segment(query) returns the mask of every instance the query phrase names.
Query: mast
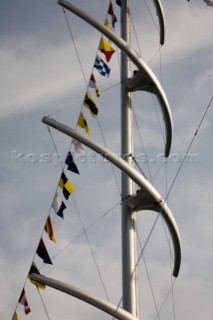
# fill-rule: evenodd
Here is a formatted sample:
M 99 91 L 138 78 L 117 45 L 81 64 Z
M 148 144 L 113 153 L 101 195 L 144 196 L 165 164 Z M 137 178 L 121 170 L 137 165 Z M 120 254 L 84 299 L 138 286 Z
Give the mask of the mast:
M 136 212 L 149 209 L 156 212 L 162 216 L 170 232 L 174 249 L 174 261 L 173 276 L 177 277 L 180 269 L 181 259 L 181 248 L 179 232 L 174 218 L 165 201 L 149 181 L 132 166 L 132 155 L 134 155 L 133 144 L 133 120 L 131 100 L 131 92 L 136 91 L 146 91 L 155 95 L 159 101 L 165 125 L 166 138 L 165 141 L 165 157 L 169 155 L 171 146 L 172 136 L 172 122 L 170 108 L 165 94 L 159 82 L 154 74 L 138 53 L 130 46 L 130 6 L 131 0 L 123 0 L 121 10 L 121 38 L 108 28 L 82 10 L 75 6 L 64 0 L 59 0 L 58 3 L 84 20 L 94 27 L 114 42 L 122 50 L 121 57 L 121 149 L 122 157 L 120 157 L 109 149 L 75 130 L 49 117 L 43 117 L 42 122 L 77 140 L 90 148 L 108 160 L 122 171 L 121 179 L 122 185 L 122 228 L 122 256 L 123 278 L 123 306 L 124 310 L 106 300 L 101 299 L 93 295 L 82 290 L 53 279 L 48 278 L 42 275 L 35 274 L 31 274 L 30 278 L 85 301 L 116 317 L 121 320 L 134 320 L 139 317 L 138 310 L 138 301 L 137 272 L 136 265 L 137 261 L 136 248 Z M 160 0 L 154 0 L 159 19 L 161 26 L 161 33 L 160 42 L 163 43 L 164 37 L 163 13 L 161 7 Z M 136 75 L 132 77 L 130 66 L 130 61 L 133 62 L 138 70 Z M 140 190 L 135 194 L 133 183 L 137 184 Z
M 127 201 L 122 201 L 122 264 L 123 308 L 135 316 L 138 317 L 138 304 L 136 262 L 136 236 L 135 223 L 136 215 L 134 211 L 128 206 Z M 131 77 L 131 68 L 130 61 L 125 52 L 121 51 L 121 153 L 124 160 L 125 160 L 131 165 L 133 152 L 132 108 L 131 103 L 132 103 L 131 94 L 126 85 L 126 80 Z M 130 45 L 131 38 L 130 31 L 130 4 L 131 0 L 126 0 L 122 2 L 121 11 L 121 37 Z M 123 200 L 127 199 L 127 197 L 133 194 L 133 180 L 123 172 L 121 174 L 121 192 Z

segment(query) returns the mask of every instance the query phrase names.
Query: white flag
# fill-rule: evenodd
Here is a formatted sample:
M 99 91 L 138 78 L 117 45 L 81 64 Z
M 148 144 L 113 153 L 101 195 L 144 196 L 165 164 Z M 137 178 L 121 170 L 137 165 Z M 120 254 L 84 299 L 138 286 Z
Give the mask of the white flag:
M 83 155 L 85 155 L 85 152 L 82 144 L 78 141 L 74 139 L 73 138 L 73 142 L 72 140 L 76 153 Z

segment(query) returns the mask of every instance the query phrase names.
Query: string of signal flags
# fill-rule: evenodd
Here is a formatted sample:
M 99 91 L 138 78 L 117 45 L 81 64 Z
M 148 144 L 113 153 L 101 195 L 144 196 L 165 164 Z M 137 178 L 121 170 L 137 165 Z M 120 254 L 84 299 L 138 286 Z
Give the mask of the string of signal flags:
M 75 191 L 75 188 L 71 182 L 67 177 L 63 169 L 58 183 L 57 190 L 54 196 L 51 206 L 56 215 L 63 219 L 64 219 L 64 211 L 66 208 L 65 200 L 69 200 L 70 195 Z M 101 76 L 108 78 L 110 75 L 111 69 L 108 64 L 116 50 L 112 46 L 110 39 L 105 39 L 102 34 L 99 42 L 98 51 L 104 55 L 106 62 L 97 54 L 95 58 L 93 69 L 97 71 Z M 46 286 L 29 278 L 32 273 L 40 274 L 39 270 L 34 262 L 36 254 L 45 264 L 53 265 L 44 241 L 41 237 L 27 277 L 25 283 L 25 285 L 28 278 L 31 283 L 37 287 L 37 289 L 45 290 Z M 94 99 L 90 93 L 88 88 L 95 89 L 96 97 L 100 97 L 101 92 L 97 85 L 94 73 L 92 71 L 83 102 L 83 106 L 89 110 L 92 117 L 96 118 L 98 114 L 98 108 Z M 12 320 L 18 320 L 18 306 L 23 305 L 25 315 L 28 315 L 31 311 L 26 294 L 24 285 L 19 298 L 13 315 Z M 117 21 L 118 21 L 114 11 L 112 1 L 109 1 L 107 16 L 104 25 L 111 30 L 113 30 Z M 45 223 L 44 230 L 47 234 L 50 241 L 56 243 L 56 238 L 50 212 Z M 69 149 L 65 162 L 68 170 L 76 174 L 80 174 L 76 164 L 75 163 L 71 152 Z M 90 130 L 83 112 L 81 111 L 78 118 L 77 124 L 80 128 L 84 129 L 86 134 L 90 135 Z M 72 143 L 77 154 L 85 155 L 84 149 L 81 143 L 74 139 L 73 139 Z M 59 187 L 62 191 L 64 199 L 64 202 L 58 191 Z M 116 0 L 115 3 L 121 7 L 121 0 Z

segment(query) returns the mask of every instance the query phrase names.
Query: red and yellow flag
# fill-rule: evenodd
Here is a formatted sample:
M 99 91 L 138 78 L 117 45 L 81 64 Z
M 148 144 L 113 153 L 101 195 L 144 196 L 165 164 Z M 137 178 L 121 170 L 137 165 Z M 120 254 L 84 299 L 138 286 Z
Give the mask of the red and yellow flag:
M 103 37 L 102 36 L 100 42 L 99 46 L 99 49 L 101 52 L 105 54 L 107 62 L 109 62 L 112 56 L 115 51 Z
M 56 242 L 56 240 L 53 227 L 52 222 L 50 216 L 48 216 L 44 229 L 47 233 L 49 235 L 49 239 L 53 241 L 54 242 Z

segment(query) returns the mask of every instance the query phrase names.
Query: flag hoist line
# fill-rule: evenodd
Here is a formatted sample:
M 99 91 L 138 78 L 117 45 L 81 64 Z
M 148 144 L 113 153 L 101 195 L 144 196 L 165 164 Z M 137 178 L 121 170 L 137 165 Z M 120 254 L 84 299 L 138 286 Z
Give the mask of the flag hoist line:
M 75 188 L 72 184 L 67 178 L 64 172 L 64 167 L 61 176 L 59 180 L 58 187 L 61 187 L 64 196 L 67 201 L 70 194 L 74 192 Z M 96 59 L 92 69 L 96 69 L 102 76 L 109 77 L 111 69 L 109 67 L 101 58 L 96 55 Z M 98 113 L 98 109 L 95 102 L 89 92 L 86 92 L 85 97 L 82 105 L 89 109 L 92 117 L 96 118 Z M 63 212 L 66 208 L 66 206 L 56 191 L 51 207 L 53 208 L 56 214 L 62 218 L 64 218 L 64 214 Z M 105 55 L 107 62 L 109 62 L 112 56 L 115 51 L 110 45 L 103 37 L 101 37 L 98 49 Z M 52 264 L 51 260 L 42 237 L 41 238 L 37 248 L 36 254 L 42 259 L 44 263 Z M 24 304 L 26 314 L 32 311 L 29 308 L 25 292 L 24 286 L 20 298 L 17 304 L 16 309 L 13 315 L 13 320 L 18 320 L 17 309 L 18 303 Z M 54 231 L 50 215 L 48 215 L 43 231 L 46 231 L 48 235 L 50 240 L 56 242 Z M 45 285 L 31 279 L 30 277 L 32 273 L 36 274 L 40 274 L 38 269 L 33 259 L 29 272 L 28 277 L 32 283 L 41 289 L 45 289 Z M 65 163 L 68 166 L 67 169 L 75 173 L 80 174 L 72 156 L 71 151 L 68 151 L 67 157 Z M 87 122 L 82 112 L 81 111 L 79 117 L 77 125 L 85 130 L 87 134 L 90 134 L 90 130 L 88 126 Z M 96 96 L 99 97 L 101 93 L 99 88 L 97 87 L 95 78 L 92 71 L 92 73 L 87 87 L 94 88 L 96 92 Z M 113 27 L 113 29 L 117 21 L 111 1 L 109 1 L 109 5 L 107 13 L 109 15 L 111 15 Z M 81 154 L 84 153 L 83 147 L 81 145 L 78 141 L 73 141 L 76 152 Z M 109 29 L 112 29 L 111 25 L 106 17 L 105 24 Z
M 121 58 L 121 115 L 122 155 L 127 155 L 131 156 L 133 154 L 132 127 L 131 91 L 144 90 L 155 94 L 159 101 L 164 117 L 166 132 L 165 155 L 168 156 L 170 150 L 172 137 L 172 125 L 169 105 L 163 90 L 157 79 L 149 68 L 130 46 L 130 0 L 123 0 L 121 7 L 121 38 L 117 37 L 113 32 L 99 24 L 97 21 L 79 9 L 65 1 L 59 0 L 59 4 L 76 14 L 94 26 L 122 49 Z M 156 207 L 151 209 L 160 212 L 164 218 L 170 230 L 173 242 L 175 254 L 174 268 L 173 275 L 176 277 L 179 271 L 181 257 L 179 233 L 176 224 L 172 215 L 165 203 L 157 192 L 148 181 L 132 168 L 130 164 L 130 156 L 125 158 L 126 165 L 121 161 L 113 160 L 124 173 L 122 173 L 122 198 L 126 199 L 130 197 L 130 201 L 124 201 L 122 205 L 123 263 L 123 307 L 134 317 L 138 317 L 138 305 L 136 275 L 136 237 L 135 222 L 136 218 L 135 213 L 135 204 L 138 203 L 139 210 L 143 210 L 144 204 L 139 195 L 139 198 L 134 196 L 133 181 L 138 182 L 141 187 L 145 189 L 145 202 L 151 199 L 146 198 L 147 194 L 156 201 L 150 204 L 150 207 Z M 53 123 L 47 117 L 43 122 L 52 126 L 63 132 L 68 133 L 62 128 L 65 125 Z M 130 63 L 129 57 L 139 69 L 135 78 L 131 78 Z M 49 280 L 45 277 L 37 273 L 38 276 L 31 274 L 32 279 L 36 280 L 39 278 L 45 284 L 51 285 L 51 279 Z M 82 137 L 71 130 L 69 134 L 80 142 L 87 144 L 88 139 Z M 96 148 L 95 142 L 90 141 L 88 145 L 95 150 L 104 149 L 101 146 Z M 59 282 L 54 287 L 59 289 Z M 159 4 L 159 0 L 153 2 Z M 57 283 L 54 279 L 52 282 Z M 59 129 L 60 125 L 62 129 Z
M 173 275 L 177 276 L 179 271 L 181 259 L 181 252 L 179 232 L 172 214 L 162 198 L 149 182 L 130 165 L 128 156 L 124 159 L 116 157 L 110 150 L 79 134 L 74 130 L 52 119 L 46 117 L 41 121 L 67 134 L 101 154 L 122 170 L 122 197 L 127 200 L 122 207 L 122 211 L 123 269 L 123 307 L 134 316 L 138 316 L 138 306 L 136 276 L 136 251 L 135 240 L 136 236 L 135 227 L 135 208 L 139 211 L 148 207 L 152 210 L 159 212 L 165 220 L 170 231 L 174 247 L 174 266 Z M 164 92 L 159 82 L 151 70 L 137 53 L 130 46 L 130 32 L 129 28 L 130 20 L 129 16 L 130 10 L 130 0 L 123 0 L 121 8 L 121 39 L 116 35 L 89 15 L 66 1 L 59 0 L 59 4 L 71 11 L 92 25 L 116 44 L 122 50 L 121 63 L 121 111 L 122 115 L 121 119 L 122 149 L 122 155 L 133 155 L 132 128 L 131 91 L 141 90 L 150 92 L 156 95 L 159 101 L 164 118 L 166 132 L 165 155 L 168 156 L 170 151 L 172 138 L 172 125 L 170 108 Z M 135 77 L 130 77 L 130 65 L 129 58 L 138 67 L 138 71 Z M 134 195 L 133 185 L 133 181 L 137 183 L 141 188 L 139 194 Z M 55 288 L 63 291 L 61 285 L 53 279 Z M 45 277 L 40 276 L 44 283 L 48 282 L 53 284 L 52 280 Z M 154 1 L 159 4 L 159 0 Z

